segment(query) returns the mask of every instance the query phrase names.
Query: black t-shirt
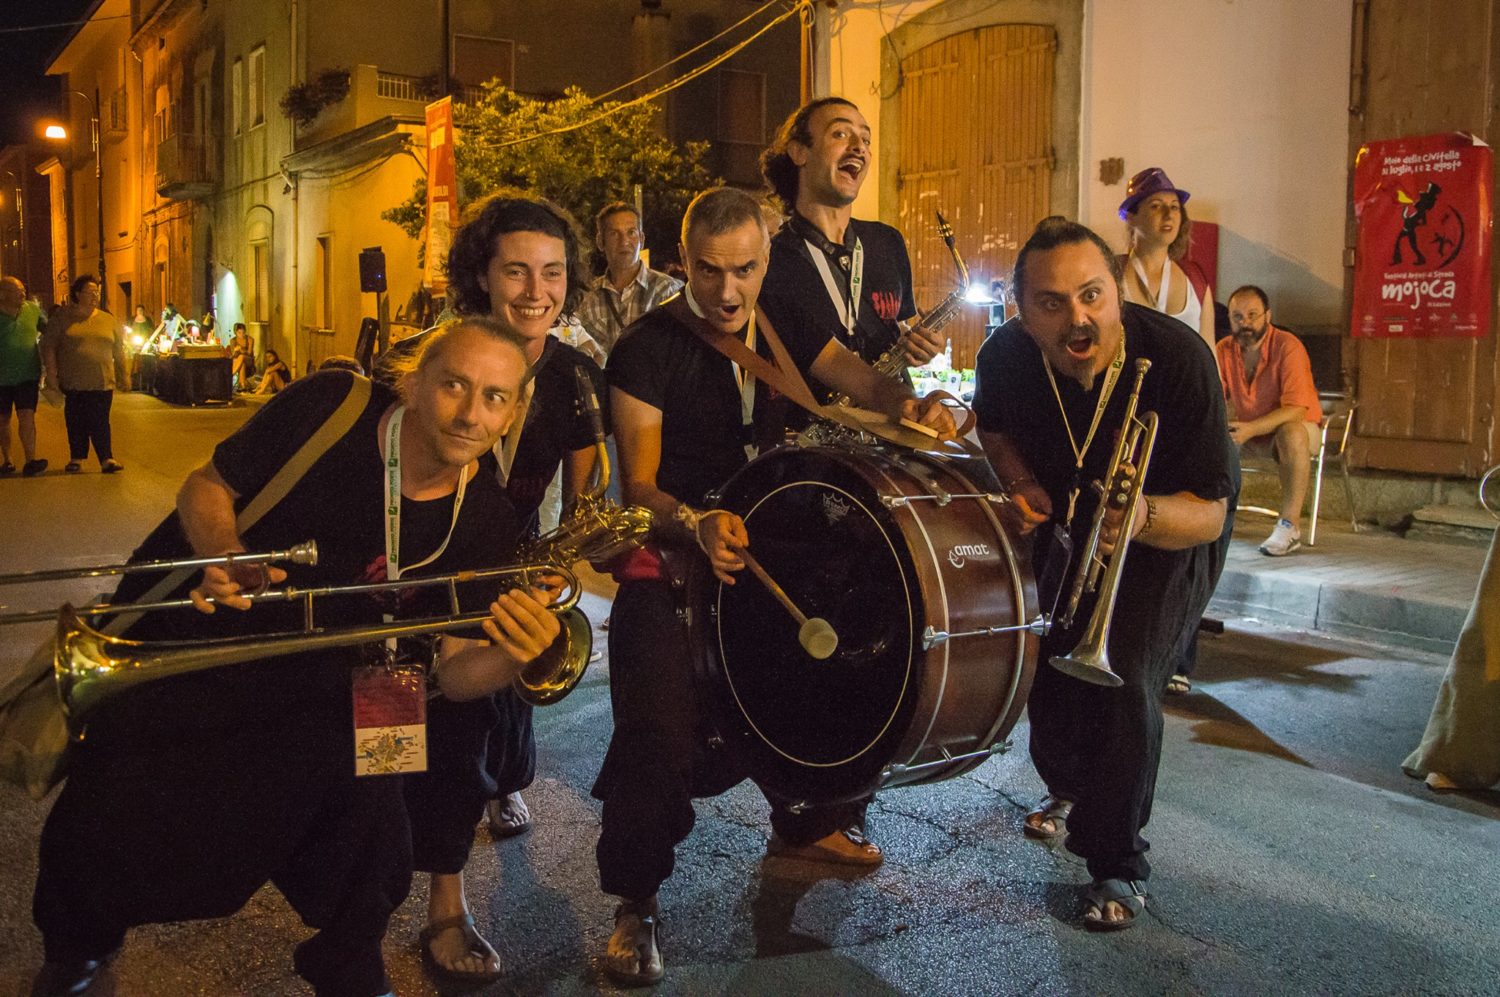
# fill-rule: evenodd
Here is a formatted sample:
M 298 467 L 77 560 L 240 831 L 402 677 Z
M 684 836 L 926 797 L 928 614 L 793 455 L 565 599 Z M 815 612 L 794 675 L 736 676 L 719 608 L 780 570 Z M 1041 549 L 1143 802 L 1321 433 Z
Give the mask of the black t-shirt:
M 806 372 L 831 337 L 872 363 L 898 338 L 897 320 L 908 320 L 916 314 L 910 264 L 904 239 L 897 229 L 879 222 L 851 219 L 842 245 L 833 244 L 806 220 L 796 215 L 772 239 L 770 262 L 759 302 L 799 368 Z M 858 238 L 863 257 L 860 305 L 852 338 L 848 333 L 811 254 L 816 251 L 827 259 L 831 276 L 845 302 L 848 298 L 853 245 Z M 819 401 L 828 401 L 833 392 L 816 381 L 810 382 Z
M 1144 379 L 1137 414 L 1156 411 L 1160 424 L 1145 484 L 1145 495 L 1189 492 L 1208 501 L 1226 498 L 1234 493 L 1237 461 L 1228 442 L 1224 405 L 1213 356 L 1201 339 L 1183 324 L 1153 310 L 1126 303 L 1122 305 L 1126 359 L 1084 463 L 1074 534 L 1087 530 L 1095 507 L 1095 494 L 1087 485 L 1105 475 L 1135 376 L 1134 360 L 1144 357 L 1152 364 Z M 980 430 L 1004 434 L 1025 459 L 1028 469 L 1050 496 L 1055 516 L 1066 515 L 1068 493 L 1075 479 L 1075 460 L 1066 427 L 1070 425 L 1081 446 L 1092 420 L 1105 377 L 1099 376 L 1088 393 L 1070 378 L 1056 377 L 1057 396 L 1049 383 L 1040 351 L 1016 317 L 994 331 L 979 350 L 973 406 Z M 1168 650 L 1181 630 L 1181 607 L 1205 596 L 1206 570 L 1197 560 L 1212 544 L 1171 552 L 1139 543 L 1131 544 L 1115 619 L 1131 621 L 1112 632 L 1111 651 L 1128 645 L 1151 651 Z M 1035 532 L 1038 567 L 1050 530 L 1040 529 Z M 1074 632 L 1087 620 L 1087 601 L 1076 619 Z M 1059 396 L 1068 413 L 1066 425 L 1059 412 Z
M 246 728 L 301 742 L 352 749 L 349 669 L 363 660 L 356 646 L 229 666 L 146 683 L 117 696 L 90 725 L 89 742 L 169 747 L 183 739 Z M 310 538 L 318 543 L 318 565 L 284 565 L 289 576 L 282 586 L 308 587 L 385 581 L 383 466 L 377 424 L 396 396 L 375 384 L 368 404 L 354 425 L 242 539 L 250 551 L 280 550 Z M 240 497 L 237 509 L 247 504 L 343 401 L 355 374 L 329 370 L 293 383 L 214 450 L 213 466 Z M 437 561 L 403 575 L 418 577 L 507 564 L 514 556 L 518 531 L 515 515 L 493 474 L 480 471 L 469 481 L 453 536 Z M 147 614 L 125 635 L 146 640 L 197 640 L 234 635 L 296 632 L 302 628 L 300 603 L 270 603 L 242 612 L 221 608 L 208 617 L 190 609 Z M 341 628 L 379 622 L 386 613 L 404 619 L 449 614 L 445 589 L 439 586 L 393 593 L 325 598 L 315 602 L 316 621 L 321 628 Z M 402 498 L 401 548 L 403 564 L 416 564 L 439 547 L 452 521 L 454 495 L 426 502 Z M 136 561 L 190 556 L 176 512 L 167 517 L 132 555 Z M 495 582 L 459 586 L 460 608 L 467 613 L 485 609 L 499 587 Z M 133 575 L 123 578 L 116 598 L 135 599 L 161 576 Z M 200 579 L 197 573 L 177 591 L 183 594 Z
M 610 386 L 662 411 L 661 458 L 656 478 L 657 487 L 689 505 L 702 506 L 706 494 L 721 485 L 747 462 L 745 447 L 751 440 L 751 431 L 743 425 L 741 394 L 731 361 L 714 349 L 663 307 L 647 312 L 621 335 L 604 370 Z
M 594 445 L 593 429 L 579 402 L 575 370 L 582 369 L 592 380 L 608 432 L 608 394 L 603 371 L 587 355 L 549 335 L 541 359 L 537 365 L 536 384 L 505 490 L 522 522 L 529 529 L 534 528 L 538 509 L 560 464 L 569 453 Z

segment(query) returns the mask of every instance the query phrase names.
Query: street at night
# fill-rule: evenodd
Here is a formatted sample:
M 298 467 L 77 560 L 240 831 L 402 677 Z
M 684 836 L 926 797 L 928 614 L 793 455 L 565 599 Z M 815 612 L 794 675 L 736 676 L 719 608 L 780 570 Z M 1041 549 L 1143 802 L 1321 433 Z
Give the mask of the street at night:
M 699 819 L 666 892 L 662 943 L 671 972 L 659 992 L 677 994 L 1097 994 L 1200 993 L 1479 994 L 1492 992 L 1500 971 L 1492 936 L 1500 907 L 1500 801 L 1495 794 L 1434 794 L 1398 768 L 1420 737 L 1446 659 L 1231 620 L 1225 636 L 1203 639 L 1196 691 L 1171 702 L 1156 806 L 1147 831 L 1155 873 L 1146 923 L 1120 936 L 1095 935 L 1078 927 L 1078 886 L 1088 879 L 1078 859 L 1020 836 L 1021 817 L 1043 791 L 1025 752 L 1027 724 L 1018 725 L 1012 751 L 949 783 L 883 792 L 871 812 L 870 831 L 888 856 L 883 867 L 865 876 L 824 876 L 815 866 L 764 857 L 768 828 L 765 802 L 749 784 L 698 805 Z M 537 714 L 539 777 L 527 796 L 536 824 L 527 834 L 498 843 L 479 828 L 468 870 L 475 917 L 501 953 L 506 978 L 479 993 L 613 993 L 595 960 L 609 932 L 614 900 L 599 893 L 594 858 L 599 807 L 588 793 L 609 739 L 607 660 L 593 665 L 577 693 Z M 13 571 L 121 560 L 169 507 L 177 484 L 253 407 L 181 409 L 133 393 L 117 398 L 116 431 L 125 472 L 0 480 L 0 505 L 7 511 L 0 561 Z M 117 965 L 121 995 L 306 993 L 291 971 L 289 950 L 309 932 L 270 887 L 231 919 L 133 930 Z M 24 993 L 41 955 L 30 913 L 38 834 L 48 807 L 7 786 L 0 795 L 0 993 Z M 415 941 L 424 907 L 420 885 L 392 922 L 384 950 L 399 995 L 442 992 L 423 972 Z M 42 605 L 92 595 L 90 585 L 72 581 L 4 593 L 9 605 Z M 7 634 L 4 679 L 42 630 L 29 628 Z M 41 448 L 54 455 L 64 447 L 59 413 L 41 410 Z M 597 618 L 606 603 L 590 597 L 585 608 Z
M 1493 249 L 1500 0 L 0 0 L 0 921 L 0 997 L 436 997 L 454 994 L 906 995 L 1500 995 L 1500 294 Z

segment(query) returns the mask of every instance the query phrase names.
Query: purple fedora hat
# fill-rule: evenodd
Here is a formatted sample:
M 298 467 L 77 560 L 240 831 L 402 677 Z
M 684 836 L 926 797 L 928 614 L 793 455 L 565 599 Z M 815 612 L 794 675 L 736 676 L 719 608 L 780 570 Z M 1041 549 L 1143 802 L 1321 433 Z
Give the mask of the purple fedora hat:
M 1127 185 L 1126 196 L 1119 209 L 1119 217 L 1124 221 L 1140 201 L 1153 194 L 1161 192 L 1174 192 L 1181 203 L 1185 204 L 1190 196 L 1189 192 L 1176 187 L 1161 168 L 1153 167 L 1138 172 L 1130 179 Z

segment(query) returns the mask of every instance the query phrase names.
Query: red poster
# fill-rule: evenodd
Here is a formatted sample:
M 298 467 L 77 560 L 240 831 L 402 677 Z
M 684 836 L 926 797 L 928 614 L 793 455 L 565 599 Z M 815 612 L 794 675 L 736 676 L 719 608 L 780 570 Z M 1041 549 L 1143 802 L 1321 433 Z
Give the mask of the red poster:
M 442 295 L 447 289 L 443 269 L 450 249 L 452 233 L 458 214 L 452 102 L 449 96 L 426 106 L 427 166 L 427 201 L 424 261 L 424 284 L 436 294 Z
M 1367 143 L 1356 156 L 1353 196 L 1358 229 L 1351 335 L 1358 337 L 1483 337 L 1489 333 L 1491 313 L 1492 150 L 1480 140 L 1463 132 Z

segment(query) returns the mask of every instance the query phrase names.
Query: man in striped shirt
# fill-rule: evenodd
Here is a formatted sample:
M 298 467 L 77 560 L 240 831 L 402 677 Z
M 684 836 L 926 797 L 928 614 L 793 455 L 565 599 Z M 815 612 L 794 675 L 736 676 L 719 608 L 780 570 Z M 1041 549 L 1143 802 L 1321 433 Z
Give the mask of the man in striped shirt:
M 592 338 L 607 352 L 611 350 L 623 330 L 651 309 L 680 291 L 683 282 L 666 274 L 649 268 L 640 257 L 644 242 L 640 218 L 635 209 L 624 202 L 616 201 L 604 206 L 596 216 L 596 244 L 605 257 L 607 266 L 606 273 L 597 278 L 578 307 L 576 315 Z

